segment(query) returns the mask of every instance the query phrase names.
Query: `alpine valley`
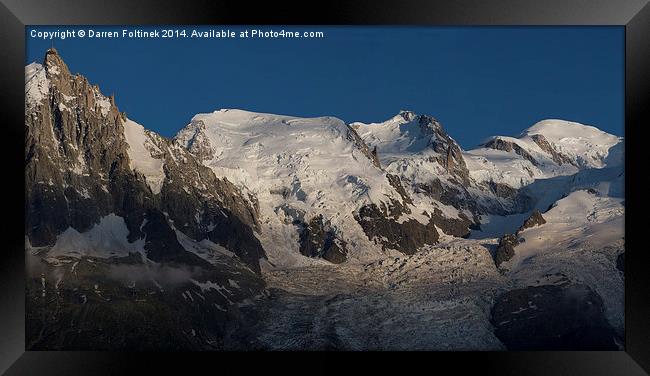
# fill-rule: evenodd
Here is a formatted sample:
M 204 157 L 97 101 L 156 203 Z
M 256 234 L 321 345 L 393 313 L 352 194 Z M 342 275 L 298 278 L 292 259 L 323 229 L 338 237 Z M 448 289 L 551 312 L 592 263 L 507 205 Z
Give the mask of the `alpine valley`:
M 198 114 L 171 139 L 164 138 L 120 112 L 114 97 L 107 97 L 82 75 L 72 74 L 56 50 L 50 48 L 42 61 L 25 67 L 25 236 L 28 279 L 26 293 L 27 349 L 40 350 L 616 350 L 624 344 L 624 139 L 590 126 L 562 120 L 541 120 L 515 137 L 495 136 L 472 150 L 463 150 L 434 117 L 403 110 L 383 123 L 346 123 L 334 117 L 304 118 L 227 109 Z

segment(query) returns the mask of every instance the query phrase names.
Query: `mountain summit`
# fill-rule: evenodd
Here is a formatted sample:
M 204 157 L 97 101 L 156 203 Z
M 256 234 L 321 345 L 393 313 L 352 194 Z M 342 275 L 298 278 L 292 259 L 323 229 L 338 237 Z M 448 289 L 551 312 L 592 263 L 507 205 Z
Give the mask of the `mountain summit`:
M 398 177 L 385 172 L 354 129 L 334 117 L 304 118 L 249 112 L 240 110 L 220 110 L 212 113 L 195 115 L 190 124 L 178 133 L 174 143 L 189 150 L 216 174 L 225 176 L 258 198 L 263 229 L 260 236 L 272 264 L 294 265 L 308 263 L 302 256 L 320 257 L 333 262 L 340 262 L 350 259 L 359 261 L 378 257 L 383 252 L 398 251 L 412 253 L 425 244 L 434 244 L 438 238 L 431 217 L 422 210 L 416 210 Z

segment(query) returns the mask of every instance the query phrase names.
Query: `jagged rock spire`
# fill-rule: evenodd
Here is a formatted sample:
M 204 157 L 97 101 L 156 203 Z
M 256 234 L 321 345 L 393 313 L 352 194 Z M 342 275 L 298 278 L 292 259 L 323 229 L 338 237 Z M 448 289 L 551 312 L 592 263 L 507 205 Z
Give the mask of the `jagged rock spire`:
M 47 71 L 51 74 L 55 74 L 55 75 L 60 73 L 69 75 L 70 73 L 68 67 L 60 56 L 55 48 L 51 48 L 46 51 L 44 59 L 43 64 Z

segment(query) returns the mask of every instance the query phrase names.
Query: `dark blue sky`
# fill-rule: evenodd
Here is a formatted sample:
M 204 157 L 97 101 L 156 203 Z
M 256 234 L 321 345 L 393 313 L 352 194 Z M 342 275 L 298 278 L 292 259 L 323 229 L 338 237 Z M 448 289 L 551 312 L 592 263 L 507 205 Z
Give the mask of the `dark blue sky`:
M 302 116 L 335 116 L 347 121 L 379 122 L 387 119 L 402 109 L 433 115 L 464 148 L 470 148 L 492 134 L 515 135 L 543 118 L 559 118 L 593 125 L 613 134 L 623 135 L 624 113 L 624 33 L 622 27 L 285 27 L 284 30 L 325 31 L 325 39 L 88 39 L 70 38 L 53 42 L 73 73 L 81 73 L 100 86 L 105 94 L 115 93 L 118 106 L 132 119 L 165 136 L 171 136 L 188 123 L 194 114 L 228 108 Z M 26 62 L 41 61 L 52 42 L 29 37 L 28 26 Z M 91 27 L 96 30 L 120 30 L 126 27 Z M 36 30 L 60 30 L 66 27 L 40 27 Z M 231 27 L 223 29 L 243 30 L 248 28 Z M 261 27 L 277 30 L 281 27 Z

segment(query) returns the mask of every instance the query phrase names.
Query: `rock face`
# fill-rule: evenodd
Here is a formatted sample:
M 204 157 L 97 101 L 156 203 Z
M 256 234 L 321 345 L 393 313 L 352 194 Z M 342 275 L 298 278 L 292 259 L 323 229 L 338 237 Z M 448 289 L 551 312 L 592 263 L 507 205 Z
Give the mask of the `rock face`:
M 225 178 L 219 178 L 188 151 L 132 121 L 118 110 L 114 98 L 105 96 L 82 75 L 72 75 L 55 49 L 47 50 L 43 64 L 32 64 L 26 68 L 25 137 L 25 231 L 28 255 L 39 258 L 30 268 L 27 290 L 27 343 L 31 349 L 73 348 L 78 349 L 201 349 L 234 346 L 240 340 L 232 337 L 228 325 L 236 325 L 243 318 L 233 310 L 242 302 L 262 296 L 265 284 L 260 276 L 259 259 L 266 256 L 255 234 L 259 229 L 257 200 L 243 193 Z
M 435 161 L 439 164 L 443 166 L 448 173 L 459 180 L 464 185 L 469 185 L 469 173 L 465 162 L 461 152 L 460 146 L 450 137 L 437 120 L 432 117 L 425 115 L 420 115 L 417 121 L 421 128 L 424 135 L 430 136 L 430 147 L 439 155 L 431 157 L 431 161 Z
M 382 166 L 389 173 L 398 177 L 416 206 L 428 212 L 435 225 L 448 235 L 463 237 L 468 235 L 471 229 L 479 228 L 481 215 L 490 214 L 503 215 L 528 211 L 532 200 L 517 189 L 502 183 L 476 181 L 472 179 L 462 150 L 456 141 L 451 138 L 439 122 L 431 116 L 416 114 L 410 111 L 401 111 L 398 115 L 384 122 L 371 124 L 355 123 L 351 125 L 368 145 L 376 150 Z M 509 144 L 500 146 L 510 149 L 515 146 Z
M 264 257 L 264 251 L 254 235 L 257 225 L 256 200 L 245 196 L 226 179 L 216 177 L 212 171 L 196 161 L 192 154 L 129 120 L 118 109 L 113 98 L 107 98 L 83 76 L 71 74 L 56 50 L 47 51 L 43 65 L 34 67 L 25 90 L 38 92 L 39 96 L 27 95 L 25 118 L 26 128 L 25 182 L 26 186 L 26 217 L 25 232 L 33 246 L 52 246 L 58 235 L 70 227 L 81 233 L 92 228 L 103 217 L 112 213 L 123 218 L 129 231 L 128 240 L 146 239 L 147 253 L 156 254 L 155 247 L 172 247 L 178 255 L 185 252 L 174 236 L 177 230 L 196 240 L 208 239 L 233 251 L 253 269 L 259 270 L 258 259 Z M 163 243 L 154 237 L 163 233 L 172 234 Z
M 504 151 L 509 152 L 513 151 L 524 158 L 529 161 L 535 166 L 539 166 L 538 161 L 527 151 L 515 142 L 508 141 L 503 139 L 499 137 L 496 137 L 491 140 L 483 145 L 486 148 Z
M 400 126 L 403 128 L 413 128 L 408 132 L 419 141 L 406 148 L 411 148 L 414 152 L 418 149 L 424 150 L 428 149 L 434 152 L 429 154 L 429 162 L 436 163 L 443 167 L 445 171 L 461 182 L 465 185 L 469 183 L 469 173 L 465 162 L 463 158 L 460 146 L 453 140 L 436 119 L 428 115 L 419 115 L 410 111 L 402 110 L 397 116 L 402 118 L 405 123 Z M 366 139 L 372 143 L 372 138 Z
M 200 161 L 210 160 L 210 159 L 214 158 L 214 151 L 209 140 L 205 134 L 206 125 L 202 120 L 193 121 L 188 127 L 186 127 L 182 136 L 187 139 L 186 148 Z
M 471 228 L 478 228 L 478 216 L 481 210 L 469 191 L 461 185 L 444 184 L 438 179 L 433 179 L 427 183 L 420 183 L 415 185 L 413 189 L 416 194 L 421 194 L 431 199 L 446 205 L 466 211 L 458 214 L 457 218 L 451 218 L 444 215 L 440 209 L 434 208 L 431 214 L 433 220 L 436 226 L 443 230 L 446 234 L 459 237 L 464 237 L 469 234 Z
M 303 255 L 310 257 L 319 257 L 336 264 L 346 261 L 346 256 L 347 252 L 346 243 L 338 238 L 329 224 L 325 222 L 323 216 L 319 215 L 311 219 L 307 225 L 303 229 L 300 235 L 300 250 Z
M 81 231 L 89 229 L 99 218 L 112 212 L 110 207 L 116 199 L 127 205 L 144 199 L 123 188 L 123 184 L 116 184 L 111 188 L 111 181 L 119 181 L 127 185 L 136 186 L 138 191 L 148 191 L 145 184 L 132 173 L 124 173 L 128 168 L 127 145 L 122 134 L 122 117 L 110 100 L 99 93 L 98 89 L 81 76 L 72 76 L 55 50 L 48 50 L 43 65 L 30 66 L 33 70 L 26 87 L 26 98 L 25 121 L 26 125 L 25 154 L 26 215 L 25 232 L 34 246 L 53 244 L 57 235 L 71 226 Z M 80 113 L 72 109 L 76 104 L 84 108 Z
M 487 184 L 489 188 L 493 193 L 499 197 L 509 198 L 516 197 L 518 193 L 517 189 L 513 188 L 506 184 L 495 182 L 491 180 Z
M 535 209 L 529 217 L 524 222 L 520 228 L 513 234 L 506 234 L 500 238 L 495 255 L 495 263 L 498 268 L 503 262 L 510 260 L 515 254 L 515 248 L 519 243 L 518 235 L 526 229 L 545 224 L 546 222 L 539 210 Z
M 624 146 L 623 139 L 587 125 L 554 119 L 547 119 L 539 122 L 523 131 L 517 137 L 496 136 L 475 149 L 463 153 L 472 179 L 479 183 L 495 182 L 519 189 L 541 179 L 550 179 L 573 175 L 586 169 L 600 169 L 607 166 L 613 167 L 621 164 Z
M 500 238 L 495 255 L 495 263 L 498 268 L 502 263 L 511 259 L 515 255 L 515 251 L 514 249 L 518 243 L 518 239 L 516 235 L 510 234 L 506 234 Z
M 526 229 L 541 225 L 546 223 L 546 221 L 541 214 L 538 209 L 534 209 L 532 213 L 529 218 L 526 219 L 521 227 L 517 230 L 517 234 Z
M 354 216 L 363 229 L 368 238 L 378 244 L 384 249 L 388 248 L 397 250 L 407 254 L 413 254 L 421 247 L 426 244 L 433 245 L 438 241 L 439 235 L 432 219 L 425 226 L 413 218 L 400 223 L 395 220 L 390 218 L 390 209 L 382 208 L 382 211 L 375 203 L 360 209 L 358 213 Z
M 414 205 L 412 200 L 402 185 L 401 180 L 398 175 L 387 174 L 386 177 L 390 185 L 395 189 L 402 199 L 404 205 L 403 207 L 405 212 L 410 213 L 410 209 L 405 205 Z
M 553 161 L 560 165 L 567 163 L 574 165 L 577 167 L 579 166 L 567 156 L 557 151 L 547 140 L 544 135 L 540 134 L 532 134 L 531 138 L 542 150 L 551 155 Z
M 623 212 L 617 202 L 606 201 L 612 192 L 609 175 L 624 181 L 623 171 L 595 171 L 601 181 L 574 172 L 583 167 L 604 167 L 615 155 L 609 155 L 611 146 L 623 149 L 617 137 L 573 124 L 567 140 L 562 122 L 538 124 L 519 138 L 497 137 L 475 153 L 464 152 L 436 119 L 405 110 L 381 124 L 346 123 L 333 117 L 304 118 L 227 109 L 197 115 L 172 141 L 145 129 L 118 110 L 114 96 L 108 97 L 81 75 L 72 75 L 56 50 L 48 50 L 43 63 L 29 65 L 26 70 L 25 228 L 28 277 L 26 292 L 27 349 L 134 350 L 349 349 L 525 349 L 613 349 L 618 341 L 606 320 L 619 330 L 617 292 L 622 291 L 621 275 L 595 282 L 586 275 L 615 265 L 623 273 L 624 253 L 610 246 L 607 251 L 566 253 L 562 243 L 550 252 L 528 258 L 524 268 L 498 269 L 515 255 L 522 231 L 547 223 L 536 209 L 514 233 L 502 236 L 493 256 L 485 245 L 504 232 L 490 231 L 505 222 L 483 217 L 527 213 L 534 207 L 548 207 L 541 194 L 565 182 L 568 189 L 588 181 L 590 195 L 565 198 L 579 208 L 605 206 L 579 218 L 618 220 Z M 552 271 L 558 264 L 564 270 L 581 271 L 570 279 Z M 557 210 L 545 214 L 551 227 L 558 222 Z M 465 239 L 483 224 L 487 229 L 475 239 Z M 518 283 L 537 283 L 502 294 Z M 323 267 L 323 260 L 340 266 Z
M 377 151 L 376 146 L 371 152 L 366 143 L 362 140 L 354 129 L 354 128 L 348 125 L 347 128 L 347 138 L 354 143 L 354 144 L 367 158 L 371 160 L 374 166 L 378 168 L 381 168 L 379 160 L 377 155 Z

